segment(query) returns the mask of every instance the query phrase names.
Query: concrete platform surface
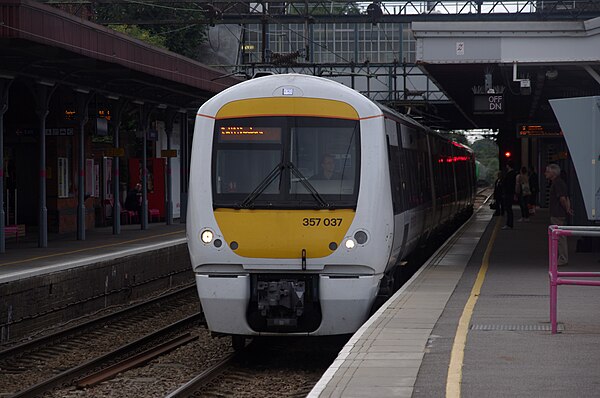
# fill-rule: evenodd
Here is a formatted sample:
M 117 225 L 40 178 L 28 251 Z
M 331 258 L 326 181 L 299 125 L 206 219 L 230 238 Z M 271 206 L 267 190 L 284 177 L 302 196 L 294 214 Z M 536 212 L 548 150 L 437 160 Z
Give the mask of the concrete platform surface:
M 558 286 L 558 310 L 559 334 L 551 334 L 549 319 L 549 288 L 547 232 L 549 217 L 545 209 L 538 210 L 529 222 L 516 222 L 513 230 L 502 230 L 503 217 L 494 217 L 488 208 L 483 208 L 430 259 L 428 263 L 353 336 L 309 395 L 315 397 L 600 397 L 600 289 L 592 287 Z M 576 238 L 569 238 L 569 271 L 600 271 L 600 253 L 576 253 Z
M 29 231 L 26 239 L 20 238 L 18 242 L 13 239 L 7 240 L 5 253 L 0 254 L 0 283 L 67 269 L 79 266 L 112 260 L 117 258 L 185 243 L 185 224 L 176 223 L 169 225 L 162 223 L 150 223 L 147 229 L 142 230 L 139 225 L 124 225 L 119 235 L 112 234 L 112 227 L 97 228 L 86 231 L 85 240 L 77 240 L 76 234 L 60 235 L 49 235 L 47 248 L 38 248 L 37 236 L 34 231 Z

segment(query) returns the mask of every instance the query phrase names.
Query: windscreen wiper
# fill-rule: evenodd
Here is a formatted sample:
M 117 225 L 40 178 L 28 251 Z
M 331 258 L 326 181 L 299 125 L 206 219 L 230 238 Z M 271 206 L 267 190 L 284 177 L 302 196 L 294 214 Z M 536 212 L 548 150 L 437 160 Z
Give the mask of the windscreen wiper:
M 257 186 L 242 202 L 240 206 L 242 208 L 247 208 L 252 206 L 254 202 L 266 189 L 282 172 L 286 167 L 284 162 L 281 162 L 271 171 L 267 175 Z
M 310 192 L 313 197 L 318 203 L 322 207 L 327 208 L 331 207 L 318 192 L 308 180 L 301 172 L 292 162 L 285 163 L 285 167 L 289 168 L 294 176 L 298 178 L 307 191 Z

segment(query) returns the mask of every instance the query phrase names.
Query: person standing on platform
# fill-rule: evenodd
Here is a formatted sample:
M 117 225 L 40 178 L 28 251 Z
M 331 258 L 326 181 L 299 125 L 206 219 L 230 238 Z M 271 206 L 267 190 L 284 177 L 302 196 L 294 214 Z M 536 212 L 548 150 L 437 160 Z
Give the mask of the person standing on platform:
M 516 173 L 514 169 L 513 162 L 509 160 L 506 165 L 506 173 L 503 179 L 502 187 L 503 187 L 503 206 L 506 213 L 506 222 L 502 229 L 512 229 L 514 220 L 513 212 L 512 207 L 515 195 L 516 177 Z
M 539 185 L 539 178 L 533 166 L 529 166 L 529 182 L 531 191 L 530 202 L 531 209 L 529 214 L 531 215 L 535 214 L 535 210 L 537 206 L 538 201 Z
M 521 212 L 521 217 L 518 221 L 529 222 L 529 204 L 531 192 L 529 182 L 529 178 L 526 167 L 522 167 L 519 173 L 516 178 L 516 183 L 515 190 L 517 194 L 519 204 Z
M 559 226 L 566 225 L 567 216 L 573 215 L 573 212 L 568 195 L 567 185 L 561 177 L 561 168 L 556 164 L 549 164 L 546 168 L 545 173 L 545 177 L 551 181 L 549 204 L 550 216 L 550 224 Z M 565 236 L 560 236 L 558 242 L 558 265 L 561 266 L 567 265 L 568 261 L 568 244 Z
M 141 203 L 142 185 L 138 182 L 127 194 L 126 199 L 124 203 L 124 209 L 135 212 L 135 217 L 139 217 L 140 212 L 141 208 Z
M 504 216 L 503 196 L 502 198 L 503 192 L 502 184 L 503 180 L 503 175 L 502 171 L 497 171 L 497 178 L 494 184 L 494 202 L 496 206 L 494 216 Z

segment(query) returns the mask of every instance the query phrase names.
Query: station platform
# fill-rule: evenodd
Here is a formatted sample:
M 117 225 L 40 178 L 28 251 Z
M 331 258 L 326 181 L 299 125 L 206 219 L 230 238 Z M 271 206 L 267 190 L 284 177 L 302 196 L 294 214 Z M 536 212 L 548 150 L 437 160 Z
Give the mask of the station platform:
M 314 397 L 599 397 L 600 391 L 600 289 L 586 286 L 558 286 L 558 334 L 551 334 L 548 262 L 548 210 L 541 209 L 527 222 L 516 222 L 513 230 L 503 230 L 503 217 L 494 217 L 491 210 L 485 205 L 438 250 L 413 278 L 377 311 L 349 341 L 308 396 Z M 576 253 L 576 238 L 569 238 L 569 263 L 562 271 L 600 271 L 600 252 Z M 516 220 L 520 213 L 516 205 L 514 211 Z
M 64 270 L 75 267 L 109 260 L 163 247 L 185 243 L 185 225 L 178 222 L 168 225 L 161 223 L 149 223 L 147 229 L 142 230 L 139 225 L 122 225 L 120 234 L 116 235 L 112 233 L 112 227 L 103 227 L 86 230 L 85 240 L 77 240 L 77 233 L 60 235 L 51 233 L 48 237 L 48 248 L 38 248 L 37 232 L 28 230 L 28 235 L 17 240 L 13 238 L 6 241 L 6 252 L 0 255 L 0 284 L 11 281 L 42 274 Z
M 176 223 L 169 225 L 162 223 L 149 223 L 147 229 L 142 230 L 139 224 L 123 226 L 119 235 L 113 235 L 111 227 L 97 228 L 86 231 L 86 240 L 76 240 L 76 234 L 62 235 L 49 235 L 47 248 L 38 248 L 36 233 L 29 231 L 27 237 L 7 241 L 6 252 L 0 255 L 0 344 L 11 344 L 29 336 L 107 308 L 131 304 L 184 285 L 192 284 L 194 280 L 188 252 L 184 224 Z

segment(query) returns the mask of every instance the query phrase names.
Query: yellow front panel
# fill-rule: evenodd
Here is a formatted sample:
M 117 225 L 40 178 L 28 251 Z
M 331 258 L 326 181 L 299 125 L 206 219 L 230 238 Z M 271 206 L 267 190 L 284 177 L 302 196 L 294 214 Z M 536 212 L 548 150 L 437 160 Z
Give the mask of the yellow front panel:
M 229 246 L 234 240 L 239 245 L 235 251 L 239 256 L 254 258 L 301 258 L 302 248 L 306 250 L 307 258 L 318 258 L 327 256 L 333 252 L 329 246 L 332 241 L 340 246 L 354 217 L 355 211 L 350 209 L 328 210 L 251 210 L 217 209 L 214 213 L 220 229 Z
M 216 119 L 264 116 L 302 116 L 325 117 L 358 120 L 359 118 L 357 111 L 351 106 L 344 102 L 332 100 L 313 98 L 296 98 L 279 97 L 275 98 L 263 98 L 247 99 L 235 101 L 226 104 L 217 112 Z

